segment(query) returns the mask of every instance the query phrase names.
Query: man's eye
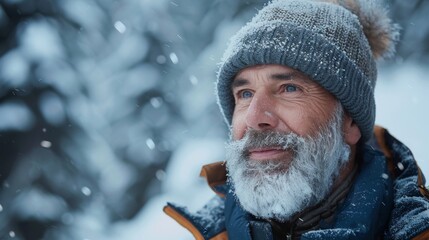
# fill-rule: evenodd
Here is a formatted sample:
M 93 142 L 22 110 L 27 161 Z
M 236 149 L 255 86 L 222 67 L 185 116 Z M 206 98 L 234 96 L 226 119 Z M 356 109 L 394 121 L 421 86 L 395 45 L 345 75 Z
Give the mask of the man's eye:
M 243 91 L 240 93 L 240 97 L 245 99 L 247 98 L 251 98 L 253 95 L 254 94 L 250 91 L 247 90 Z
M 294 92 L 298 90 L 298 88 L 296 86 L 292 85 L 285 85 L 284 88 L 285 92 Z

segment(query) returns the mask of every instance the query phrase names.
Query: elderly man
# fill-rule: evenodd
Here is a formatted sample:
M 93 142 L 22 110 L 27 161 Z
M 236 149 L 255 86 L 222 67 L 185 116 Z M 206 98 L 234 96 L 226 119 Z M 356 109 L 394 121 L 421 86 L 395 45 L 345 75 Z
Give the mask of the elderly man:
M 387 17 L 385 11 L 371 1 L 341 1 L 277 0 L 267 5 L 245 26 L 233 37 L 226 52 L 218 74 L 217 93 L 221 110 L 231 130 L 231 139 L 227 147 L 226 164 L 216 163 L 203 167 L 202 174 L 217 194 L 204 208 L 193 214 L 185 208 L 169 203 L 163 210 L 192 232 L 196 239 L 422 239 L 429 239 L 429 210 L 428 192 L 424 186 L 424 179 L 409 150 L 385 130 L 374 126 L 375 116 L 374 90 L 377 72 L 375 60 L 394 53 L 394 44 L 398 37 L 397 28 Z

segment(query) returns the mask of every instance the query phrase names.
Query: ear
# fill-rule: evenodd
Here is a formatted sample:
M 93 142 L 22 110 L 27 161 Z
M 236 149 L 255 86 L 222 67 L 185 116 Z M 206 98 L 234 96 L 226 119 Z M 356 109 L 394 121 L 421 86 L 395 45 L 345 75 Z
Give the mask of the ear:
M 347 144 L 351 146 L 356 145 L 360 138 L 361 138 L 361 134 L 360 130 L 355 122 L 350 116 L 347 112 L 344 116 L 343 127 L 344 139 Z

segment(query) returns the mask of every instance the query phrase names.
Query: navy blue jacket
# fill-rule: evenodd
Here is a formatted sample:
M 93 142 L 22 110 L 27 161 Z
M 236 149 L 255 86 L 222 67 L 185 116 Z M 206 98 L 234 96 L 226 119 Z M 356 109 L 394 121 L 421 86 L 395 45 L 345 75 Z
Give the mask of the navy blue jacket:
M 293 233 L 293 222 L 291 226 L 290 239 L 392 239 L 396 240 L 411 239 L 429 239 L 429 193 L 424 186 L 424 178 L 410 150 L 382 128 L 376 127 L 375 137 L 361 149 L 361 160 L 357 175 L 344 201 L 336 208 L 333 219 L 328 222 L 321 222 L 318 229 L 309 230 L 298 236 Z M 226 178 L 225 166 L 219 162 L 204 167 L 202 172 L 217 195 L 200 210 L 195 213 L 190 213 L 186 208 L 170 203 L 163 210 L 175 219 L 192 233 L 196 239 L 209 239 L 214 240 L 227 239 L 238 240 L 277 239 L 273 229 L 273 225 L 268 222 L 255 218 L 241 208 L 233 195 L 229 185 L 225 182 Z

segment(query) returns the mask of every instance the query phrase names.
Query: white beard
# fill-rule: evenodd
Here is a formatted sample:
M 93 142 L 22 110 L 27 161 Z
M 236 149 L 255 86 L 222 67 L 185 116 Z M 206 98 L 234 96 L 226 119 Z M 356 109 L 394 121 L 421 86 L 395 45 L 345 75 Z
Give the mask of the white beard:
M 227 147 L 227 165 L 229 180 L 235 188 L 235 194 L 243 208 L 254 216 L 267 219 L 273 219 L 283 222 L 289 220 L 292 215 L 318 203 L 325 198 L 330 191 L 334 180 L 338 175 L 342 165 L 348 161 L 350 153 L 350 148 L 344 141 L 342 133 L 342 122 L 343 112 L 342 107 L 338 104 L 333 117 L 327 125 L 321 128 L 315 137 L 301 137 L 293 133 L 282 133 L 270 131 L 262 131 L 248 130 L 242 140 L 230 142 Z M 278 159 L 259 161 L 248 159 L 248 149 L 258 147 L 270 147 L 279 146 L 292 153 L 292 161 L 283 161 Z

